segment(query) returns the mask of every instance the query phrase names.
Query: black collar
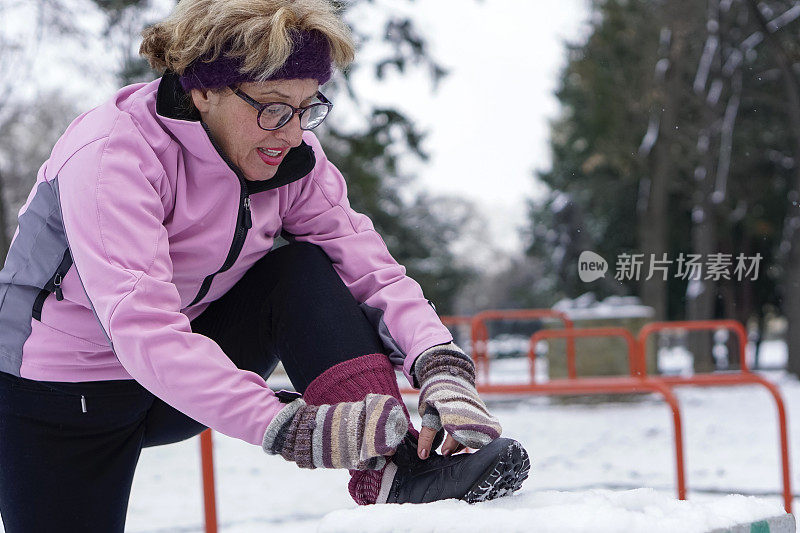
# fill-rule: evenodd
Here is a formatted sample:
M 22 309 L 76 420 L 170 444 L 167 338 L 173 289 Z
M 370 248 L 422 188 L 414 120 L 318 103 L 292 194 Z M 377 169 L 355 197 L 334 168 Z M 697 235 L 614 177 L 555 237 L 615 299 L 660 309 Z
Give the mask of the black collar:
M 259 181 L 244 180 L 248 190 L 248 194 L 274 189 L 305 177 L 312 171 L 316 163 L 313 149 L 303 141 L 300 146 L 290 149 L 279 167 L 275 176 L 269 180 Z M 179 76 L 171 71 L 167 71 L 162 77 L 158 88 L 156 104 L 156 114 L 168 118 L 193 122 L 200 122 L 201 118 L 199 113 L 192 104 L 190 96 L 179 83 Z M 231 163 L 221 152 L 220 155 L 238 176 L 243 176 L 240 170 Z

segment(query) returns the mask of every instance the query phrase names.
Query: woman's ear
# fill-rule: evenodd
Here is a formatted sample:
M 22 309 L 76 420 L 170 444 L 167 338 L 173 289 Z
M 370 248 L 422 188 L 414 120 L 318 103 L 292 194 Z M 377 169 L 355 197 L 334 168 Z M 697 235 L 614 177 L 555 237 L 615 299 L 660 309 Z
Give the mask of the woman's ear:
M 214 97 L 214 93 L 207 89 L 199 89 L 195 88 L 191 90 L 191 97 L 195 106 L 200 113 L 207 113 L 212 105 L 212 98 Z

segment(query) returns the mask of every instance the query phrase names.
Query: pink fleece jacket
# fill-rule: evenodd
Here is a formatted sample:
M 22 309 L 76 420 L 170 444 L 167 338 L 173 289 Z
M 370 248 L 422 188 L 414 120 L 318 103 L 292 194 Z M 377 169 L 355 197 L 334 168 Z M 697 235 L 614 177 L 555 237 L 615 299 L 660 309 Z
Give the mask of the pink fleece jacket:
M 314 134 L 305 131 L 303 140 L 313 151 L 315 162 L 309 174 L 276 188 L 248 195 L 242 176 L 224 161 L 199 121 L 160 115 L 156 110 L 161 80 L 125 87 L 104 104 L 78 117 L 58 141 L 20 212 L 20 223 L 0 279 L 0 328 L 14 334 L 0 334 L 0 370 L 36 380 L 65 381 L 135 379 L 155 395 L 187 415 L 220 432 L 259 445 L 266 427 L 282 405 L 260 376 L 237 368 L 213 340 L 191 331 L 190 321 L 231 288 L 257 260 L 269 252 L 281 230 L 322 248 L 357 301 L 374 314 L 375 324 L 393 363 L 410 381 L 409 368 L 424 349 L 453 340 L 416 282 L 405 275 L 405 269 L 394 260 L 368 218 L 350 209 L 343 176 L 327 159 Z M 30 299 L 40 296 L 39 313 L 31 314 Z

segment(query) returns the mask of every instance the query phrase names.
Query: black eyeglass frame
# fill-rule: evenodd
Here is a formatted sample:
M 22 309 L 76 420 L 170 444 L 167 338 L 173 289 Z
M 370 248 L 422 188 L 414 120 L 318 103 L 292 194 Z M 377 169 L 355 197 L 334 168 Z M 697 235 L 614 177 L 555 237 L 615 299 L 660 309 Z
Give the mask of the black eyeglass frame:
M 333 107 L 333 103 L 331 102 L 319 91 L 314 96 L 321 101 L 303 107 L 297 108 L 285 102 L 273 102 L 261 103 L 245 93 L 240 88 L 231 86 L 230 89 L 239 97 L 258 111 L 257 119 L 257 123 L 260 128 L 270 132 L 279 129 L 289 123 L 296 114 L 299 114 L 300 122 L 302 130 L 309 131 L 319 126 L 327 117 Z M 266 128 L 261 125 L 260 119 L 263 112 L 268 106 L 278 104 L 286 106 L 292 109 L 292 113 L 286 120 L 276 127 L 270 128 Z M 311 128 L 306 128 L 302 126 L 302 122 L 303 114 L 310 109 L 319 106 L 323 106 L 327 107 L 327 111 L 322 120 Z

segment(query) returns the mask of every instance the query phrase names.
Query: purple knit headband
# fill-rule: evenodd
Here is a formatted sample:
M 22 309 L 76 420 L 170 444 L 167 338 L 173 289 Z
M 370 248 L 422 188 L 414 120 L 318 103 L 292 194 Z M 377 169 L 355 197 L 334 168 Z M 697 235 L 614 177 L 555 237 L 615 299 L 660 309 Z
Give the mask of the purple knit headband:
M 331 54 L 329 42 L 319 31 L 303 31 L 295 34 L 293 50 L 283 65 L 267 79 L 271 80 L 284 79 L 300 79 L 309 78 L 316 79 L 320 85 L 328 81 L 332 74 Z M 231 58 L 226 55 L 226 48 L 214 62 L 206 62 L 201 59 L 196 60 L 187 67 L 179 79 L 183 88 L 188 92 L 193 88 L 206 89 L 225 87 L 245 82 L 256 82 L 255 76 L 239 71 L 243 63 L 241 58 Z

